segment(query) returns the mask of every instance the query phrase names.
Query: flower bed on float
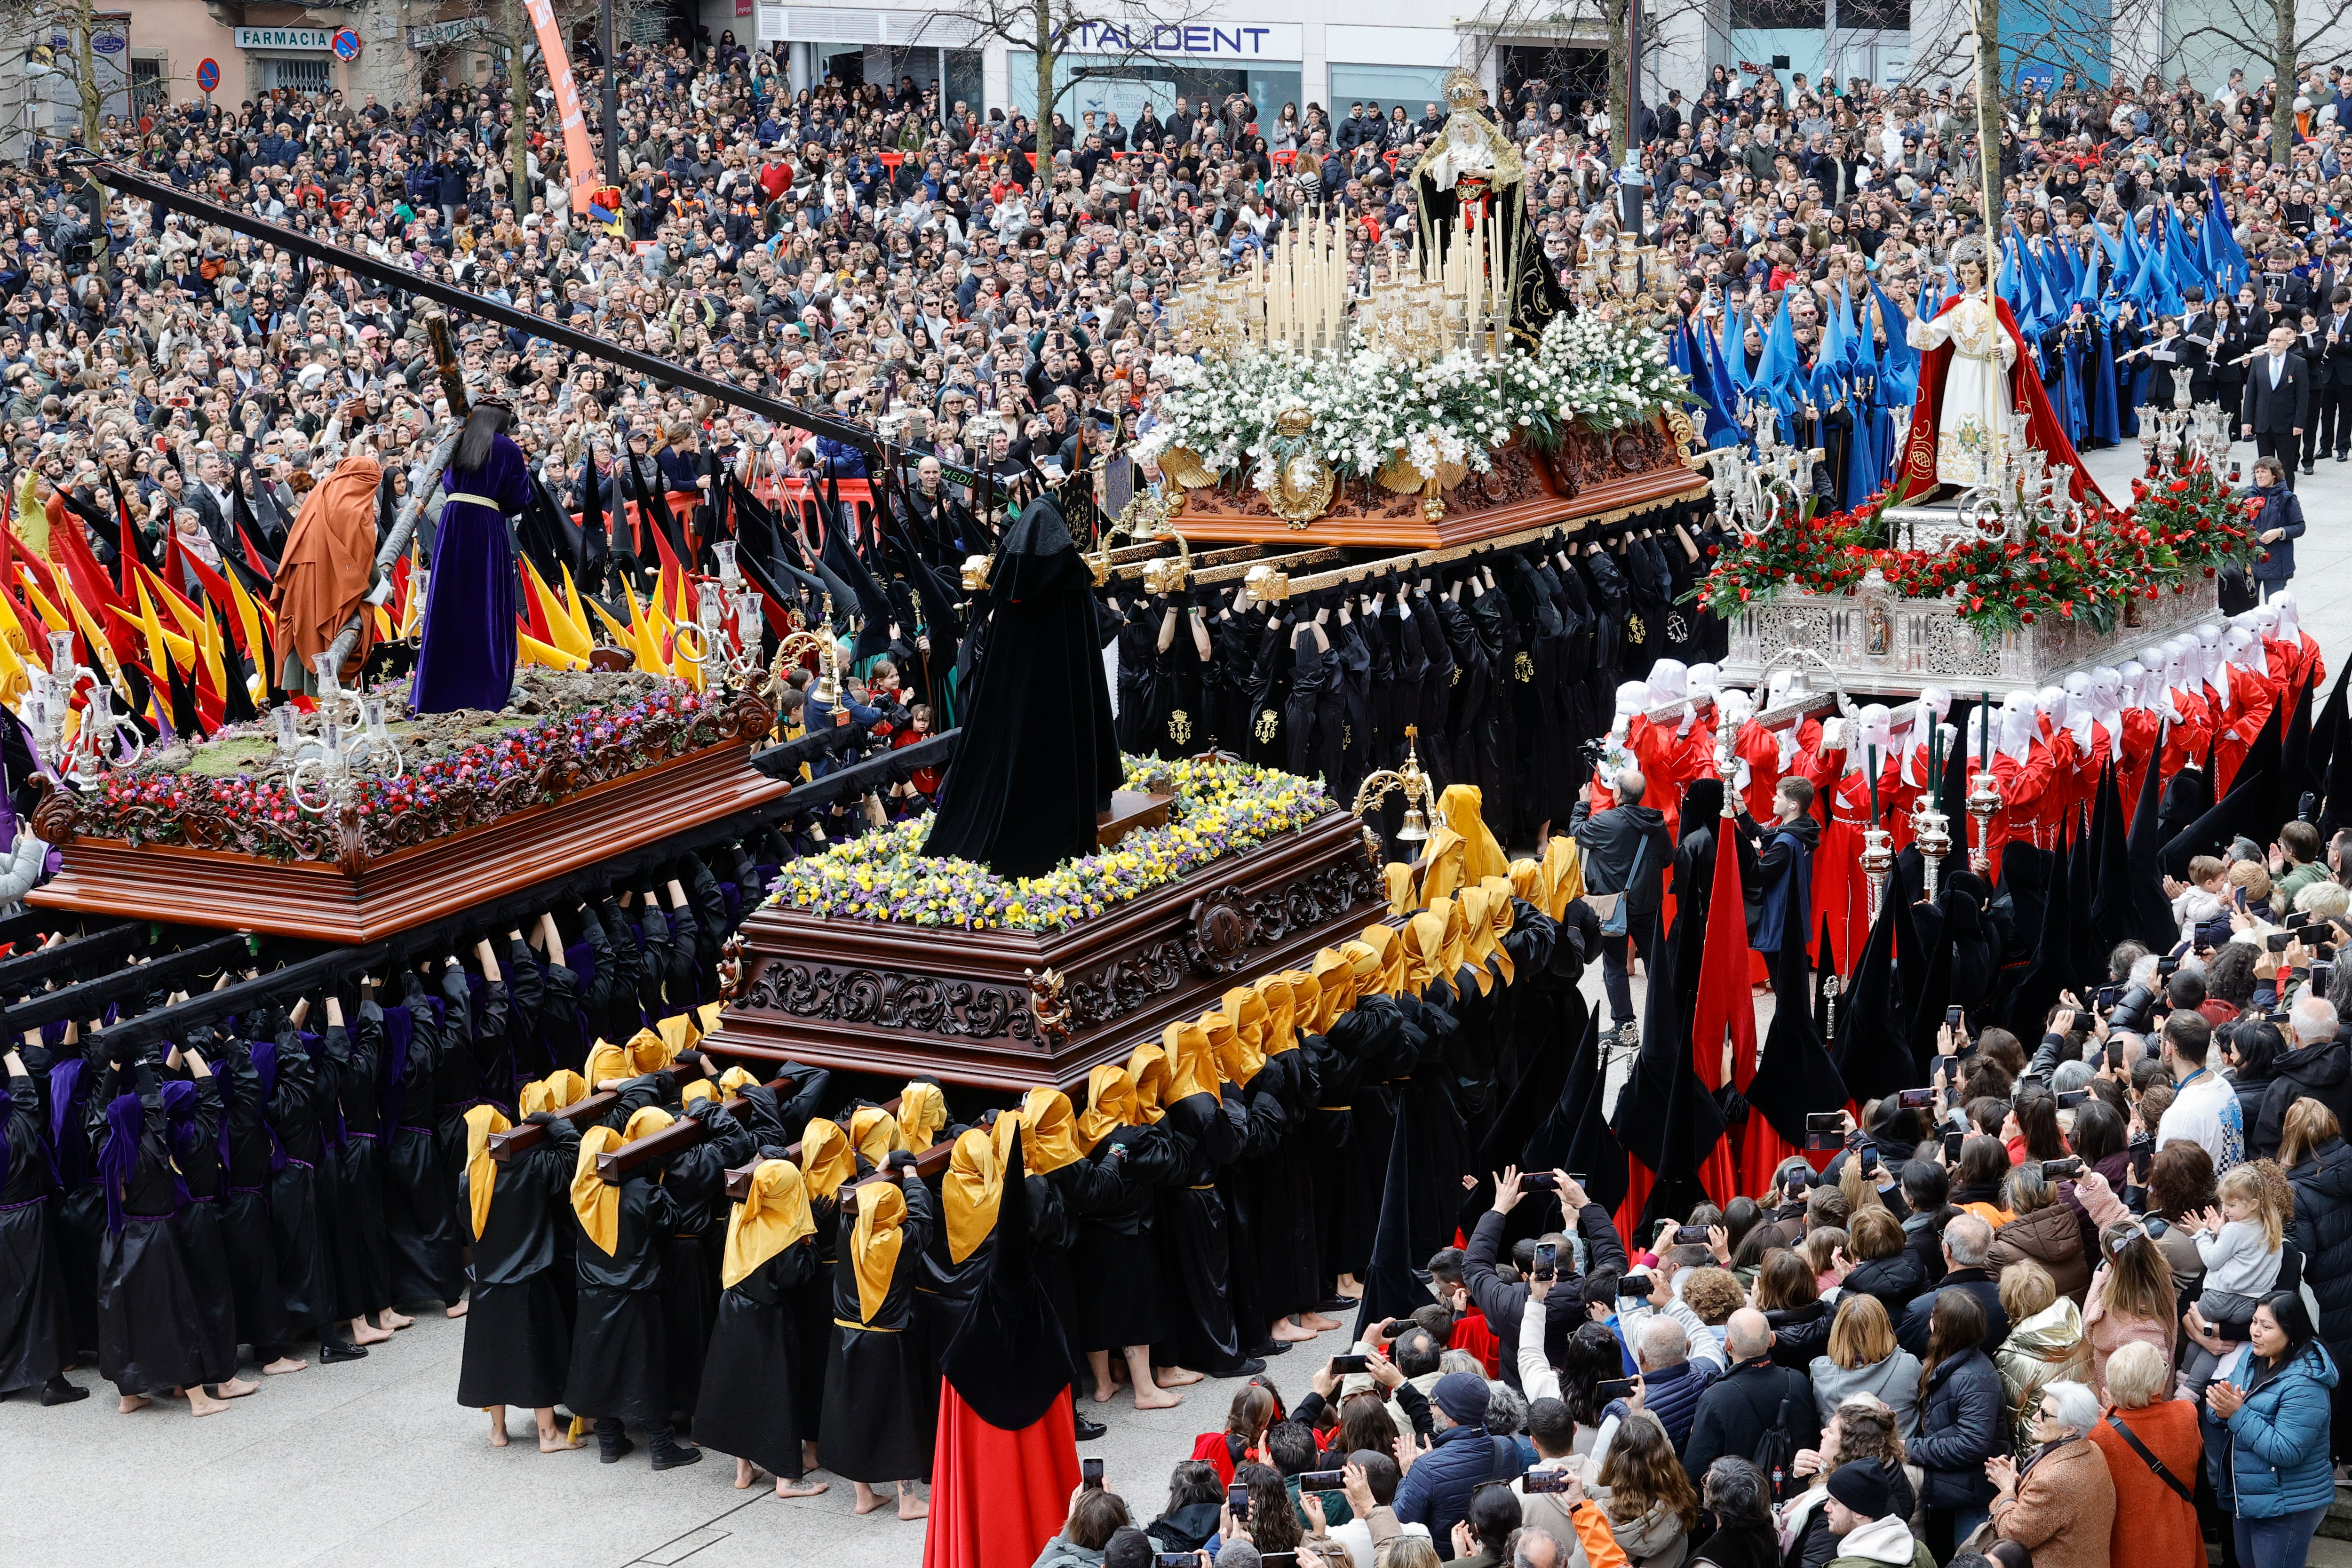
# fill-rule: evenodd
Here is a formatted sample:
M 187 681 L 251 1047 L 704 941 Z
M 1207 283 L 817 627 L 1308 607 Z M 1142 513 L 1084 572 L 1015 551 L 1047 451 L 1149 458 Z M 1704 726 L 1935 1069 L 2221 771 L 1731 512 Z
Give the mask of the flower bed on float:
M 536 715 L 467 711 L 396 721 L 388 727 L 406 763 L 398 779 L 363 773 L 355 778 L 361 835 L 374 854 L 481 825 L 727 739 L 733 716 L 680 681 L 639 672 L 529 672 L 527 683 L 544 711 Z M 110 772 L 76 812 L 77 832 L 83 837 L 236 851 L 275 859 L 311 858 L 310 837 L 331 837 L 331 826 L 299 810 L 272 728 L 249 724 L 228 726 L 199 742 L 177 741 L 151 752 L 136 767 Z M 394 712 L 404 711 L 407 684 L 404 679 L 374 687 Z
M 1038 878 L 1005 878 L 973 861 L 919 853 L 932 826 L 929 814 L 880 829 L 786 866 L 772 889 L 772 903 L 824 917 L 902 922 L 928 926 L 1045 933 L 1062 931 L 1219 860 L 1303 826 L 1333 808 L 1320 783 L 1235 762 L 1200 758 L 1172 763 L 1129 756 L 1124 788 L 1139 789 L 1150 780 L 1165 779 L 1172 785 L 1171 820 L 1165 826 L 1131 832 L 1108 849 L 1068 861 Z
M 1177 447 L 1197 455 L 1206 468 L 1229 480 L 1246 468 L 1256 489 L 1273 489 L 1278 464 L 1304 447 L 1319 450 L 1341 477 L 1369 479 L 1401 450 L 1423 479 L 1455 462 L 1482 473 L 1492 468 L 1493 454 L 1519 432 L 1538 449 L 1552 451 L 1572 426 L 1602 433 L 1637 425 L 1694 401 L 1685 374 L 1668 363 L 1664 335 L 1645 326 L 1589 315 L 1554 318 L 1533 354 L 1514 352 L 1496 359 L 1461 348 L 1424 363 L 1367 344 L 1360 331 L 1347 357 L 1323 360 L 1280 348 L 1202 361 L 1164 355 L 1153 364 L 1154 378 L 1169 387 L 1159 423 L 1137 446 L 1155 456 Z M 1313 422 L 1302 435 L 1285 435 L 1276 426 L 1283 414 L 1307 410 Z
M 1905 599 L 1950 599 L 1957 617 L 1990 639 L 2048 616 L 2105 633 L 2122 620 L 2129 599 L 2188 594 L 2192 582 L 2252 559 L 2258 552 L 2252 524 L 2261 502 L 2231 492 L 2207 464 L 2184 461 L 2170 479 L 2156 484 L 2134 479 L 2130 511 L 2108 507 L 2079 534 L 2070 538 L 2036 527 L 2022 540 L 1980 539 L 1934 550 L 1889 548 L 1881 515 L 1889 499 L 1883 489 L 1853 511 L 1815 515 L 1776 525 L 1762 536 L 1716 549 L 1715 565 L 1692 593 L 1711 611 L 1725 617 L 1786 595 L 1849 595 L 1874 569 Z

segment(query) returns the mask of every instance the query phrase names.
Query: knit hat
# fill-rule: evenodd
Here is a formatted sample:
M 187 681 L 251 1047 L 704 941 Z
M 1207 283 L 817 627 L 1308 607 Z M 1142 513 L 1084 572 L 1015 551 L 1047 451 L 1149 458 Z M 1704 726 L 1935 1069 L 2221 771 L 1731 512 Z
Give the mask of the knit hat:
M 1455 1372 L 1439 1378 L 1432 1393 L 1432 1400 L 1454 1422 L 1460 1425 L 1483 1425 L 1491 1394 L 1486 1381 L 1472 1373 Z
M 1826 1485 L 1830 1496 L 1864 1520 L 1875 1520 L 1887 1514 L 1892 1507 L 1889 1483 L 1882 1465 L 1876 1459 L 1864 1459 L 1846 1464 L 1832 1473 Z

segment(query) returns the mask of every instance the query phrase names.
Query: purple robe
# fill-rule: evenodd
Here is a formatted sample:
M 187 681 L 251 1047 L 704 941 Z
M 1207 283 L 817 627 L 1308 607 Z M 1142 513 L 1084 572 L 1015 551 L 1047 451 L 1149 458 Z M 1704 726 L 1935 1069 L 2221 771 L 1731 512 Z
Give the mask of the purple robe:
M 531 497 L 524 454 L 503 433 L 494 437 L 488 464 L 478 472 L 446 471 L 442 484 L 446 494 L 484 498 L 490 505 L 454 499 L 445 504 L 439 521 L 410 706 L 421 713 L 467 709 L 498 711 L 507 705 L 517 656 L 517 563 L 509 518 L 521 514 Z

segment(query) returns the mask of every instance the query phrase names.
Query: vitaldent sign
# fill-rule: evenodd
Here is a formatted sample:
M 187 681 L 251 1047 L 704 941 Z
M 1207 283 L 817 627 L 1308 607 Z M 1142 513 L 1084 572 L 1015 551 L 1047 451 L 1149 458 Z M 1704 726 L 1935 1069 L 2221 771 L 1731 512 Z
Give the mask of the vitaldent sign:
M 318 52 L 331 52 L 334 29 L 238 26 L 234 29 L 234 46 L 242 50 L 262 49 Z
M 1063 30 L 1058 47 L 1076 54 L 1176 56 L 1231 59 L 1299 60 L 1303 55 L 1303 26 L 1297 24 L 1200 23 L 1160 23 L 1146 19 L 1125 22 L 1080 21 Z

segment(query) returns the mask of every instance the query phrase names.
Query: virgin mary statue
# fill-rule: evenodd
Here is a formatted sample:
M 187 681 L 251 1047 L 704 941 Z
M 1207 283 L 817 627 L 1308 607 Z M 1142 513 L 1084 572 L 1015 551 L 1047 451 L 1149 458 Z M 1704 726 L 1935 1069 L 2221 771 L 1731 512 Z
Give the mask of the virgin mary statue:
M 2043 453 L 2050 468 L 2071 467 L 2070 489 L 2078 500 L 2105 504 L 2056 419 L 2008 306 L 1990 290 L 1983 245 L 1973 237 L 1960 241 L 1951 254 L 1959 290 L 1932 319 L 1919 320 L 1907 292 L 1898 289 L 1894 298 L 1908 321 L 1906 342 L 1923 353 L 1918 397 L 1895 487 L 1894 500 L 1926 500 L 1944 486 L 1963 489 L 1989 483 L 2004 460 L 2022 456 L 2010 452 L 2015 412 L 2025 412 L 2025 444 Z

